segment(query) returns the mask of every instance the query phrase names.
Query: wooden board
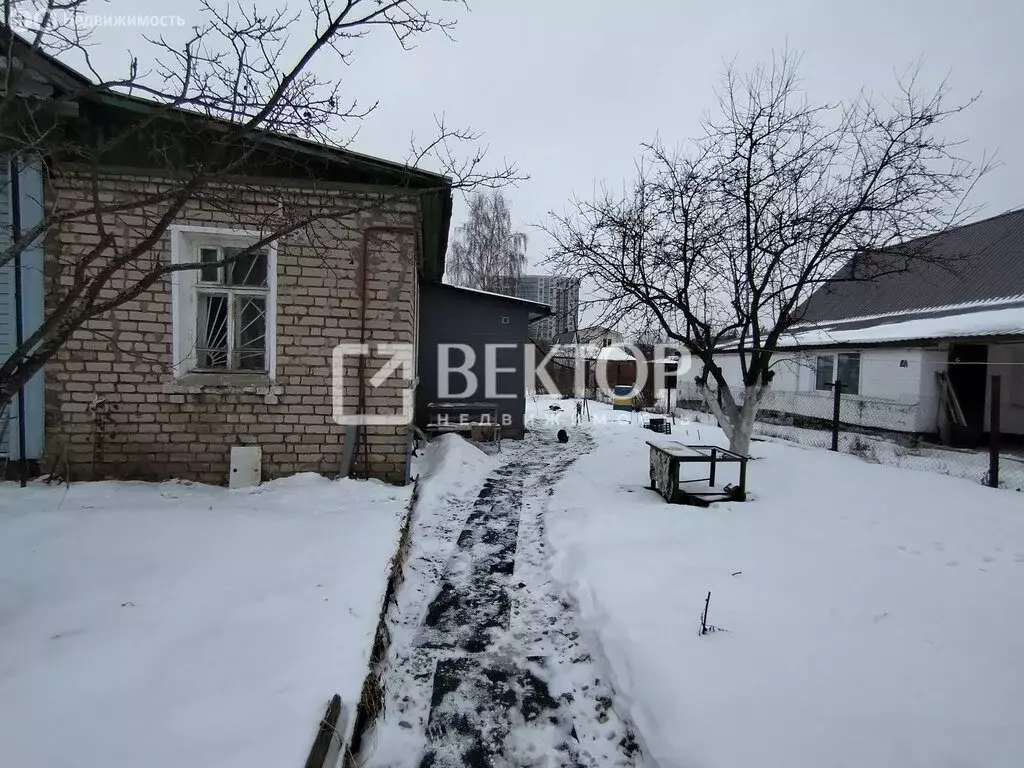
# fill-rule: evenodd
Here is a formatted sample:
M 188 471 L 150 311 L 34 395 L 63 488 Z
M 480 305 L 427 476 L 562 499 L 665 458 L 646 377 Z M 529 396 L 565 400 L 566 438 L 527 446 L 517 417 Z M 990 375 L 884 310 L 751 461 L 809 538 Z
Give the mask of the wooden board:
M 677 441 L 659 441 L 649 440 L 645 443 L 655 450 L 660 451 L 671 456 L 680 457 L 702 456 L 703 454 Z

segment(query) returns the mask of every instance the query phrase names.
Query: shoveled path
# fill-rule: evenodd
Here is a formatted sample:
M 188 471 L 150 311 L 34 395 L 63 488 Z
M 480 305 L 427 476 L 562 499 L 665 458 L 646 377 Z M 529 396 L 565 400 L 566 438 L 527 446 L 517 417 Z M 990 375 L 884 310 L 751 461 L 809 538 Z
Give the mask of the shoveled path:
M 412 556 L 406 566 L 419 599 L 408 599 L 393 618 L 391 667 L 385 678 L 385 716 L 375 735 L 376 749 L 368 764 L 425 768 L 483 768 L 493 766 L 636 766 L 642 759 L 631 726 L 615 711 L 613 691 L 602 678 L 575 625 L 575 607 L 565 600 L 548 575 L 542 515 L 553 488 L 571 464 L 591 447 L 590 436 L 576 428 L 568 445 L 556 443 L 554 427 L 539 427 L 520 442 L 504 441 L 501 465 L 488 477 L 474 500 L 455 500 L 419 534 L 449 537 L 447 550 L 435 540 L 418 553 L 415 524 Z M 441 569 L 439 553 L 449 553 Z

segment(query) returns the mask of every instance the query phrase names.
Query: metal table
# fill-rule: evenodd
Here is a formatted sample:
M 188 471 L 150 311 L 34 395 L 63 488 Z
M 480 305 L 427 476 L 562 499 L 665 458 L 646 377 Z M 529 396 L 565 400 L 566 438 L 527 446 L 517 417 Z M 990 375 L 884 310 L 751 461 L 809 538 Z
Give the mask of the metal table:
M 706 445 L 686 445 L 677 441 L 665 441 L 649 440 L 650 452 L 650 487 L 657 492 L 670 503 L 707 503 L 718 500 L 729 500 L 744 501 L 746 497 L 746 469 L 748 457 L 721 447 Z M 690 480 L 684 480 L 683 485 L 708 480 L 709 490 L 701 491 L 681 487 L 678 474 L 682 463 L 705 463 L 709 465 L 709 477 Z M 716 468 L 719 463 L 736 463 L 740 465 L 739 484 L 729 490 L 715 490 Z

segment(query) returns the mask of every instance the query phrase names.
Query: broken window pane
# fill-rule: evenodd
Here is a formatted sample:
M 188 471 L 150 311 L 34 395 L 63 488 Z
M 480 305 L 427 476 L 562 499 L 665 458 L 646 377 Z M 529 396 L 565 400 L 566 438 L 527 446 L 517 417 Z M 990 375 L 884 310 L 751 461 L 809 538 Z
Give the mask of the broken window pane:
M 235 318 L 237 361 L 237 368 L 244 370 L 266 370 L 266 298 L 236 295 Z
M 245 248 L 224 248 L 224 260 L 230 260 L 226 267 L 230 276 L 229 284 L 237 286 L 265 286 L 267 282 L 267 254 L 266 250 L 239 255 Z
M 197 370 L 266 371 L 268 363 L 267 346 L 267 321 L 269 265 L 269 249 L 250 252 L 247 245 L 229 246 L 210 243 L 198 247 L 199 274 L 196 280 L 195 356 Z M 231 242 L 240 242 L 235 238 Z
M 197 322 L 197 359 L 199 368 L 228 368 L 228 299 L 226 295 L 198 293 Z

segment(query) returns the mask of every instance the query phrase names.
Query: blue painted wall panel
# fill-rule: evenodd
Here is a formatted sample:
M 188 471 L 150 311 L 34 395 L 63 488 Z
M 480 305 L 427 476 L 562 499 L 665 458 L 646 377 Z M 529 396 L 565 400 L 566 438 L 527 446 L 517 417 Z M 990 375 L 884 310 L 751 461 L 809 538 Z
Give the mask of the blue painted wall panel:
M 23 335 L 27 338 L 43 323 L 44 305 L 43 247 L 41 238 L 21 253 L 21 288 Z M 38 224 L 44 215 L 42 166 L 38 159 L 23 158 L 19 171 L 21 230 L 25 231 Z M 26 458 L 39 459 L 43 456 L 45 407 L 43 374 L 41 370 L 26 386 L 24 392 L 25 408 Z M 0 270 L 0 356 L 5 360 L 16 344 L 14 280 L 14 266 L 12 262 Z M 0 241 L 0 247 L 8 246 L 11 241 L 11 187 L 9 173 L 9 158 L 4 157 L 0 162 L 4 169 L 0 177 L 0 221 L 3 231 Z M 4 440 L 0 441 L 0 451 L 13 459 L 20 458 L 18 439 L 18 412 L 16 399 L 9 407 Z

